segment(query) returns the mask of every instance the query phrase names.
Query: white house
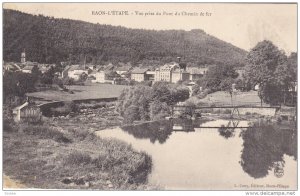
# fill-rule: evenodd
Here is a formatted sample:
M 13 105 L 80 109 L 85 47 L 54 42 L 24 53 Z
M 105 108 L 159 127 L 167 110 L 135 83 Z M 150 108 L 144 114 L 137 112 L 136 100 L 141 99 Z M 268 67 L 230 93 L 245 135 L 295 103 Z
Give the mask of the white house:
M 145 81 L 146 79 L 146 72 L 150 70 L 147 68 L 137 68 L 133 70 L 132 69 L 131 75 L 131 79 L 138 82 Z
M 67 73 L 69 78 L 73 78 L 75 80 L 79 80 L 81 75 L 84 74 L 88 75 L 88 70 L 83 67 L 84 66 L 77 65 L 73 65 L 68 69 Z
M 189 80 L 189 78 L 190 74 L 186 71 L 182 69 L 174 69 L 176 70 L 172 70 L 171 73 L 171 81 L 169 82 L 176 83 L 179 81 L 185 81 Z
M 185 69 L 180 68 L 179 64 L 175 62 L 170 62 L 172 63 L 168 63 L 155 70 L 155 75 L 154 80 L 157 81 L 165 81 L 175 83 L 179 81 L 179 80 L 186 81 L 184 80 L 189 80 L 189 73 L 185 71 Z
M 187 73 L 188 72 L 190 73 L 189 80 L 194 81 L 195 81 L 201 78 L 207 73 L 208 69 L 208 67 L 188 67 L 187 69 Z
M 3 62 L 3 72 L 8 71 L 21 71 L 20 65 L 19 67 L 16 63 L 10 62 Z
M 35 66 L 30 65 L 26 65 L 21 71 L 24 73 L 32 73 L 33 67 Z
M 91 81 L 94 83 L 105 83 L 105 72 L 103 71 L 97 71 L 99 72 L 94 72 L 93 75 L 95 78 L 95 79 Z

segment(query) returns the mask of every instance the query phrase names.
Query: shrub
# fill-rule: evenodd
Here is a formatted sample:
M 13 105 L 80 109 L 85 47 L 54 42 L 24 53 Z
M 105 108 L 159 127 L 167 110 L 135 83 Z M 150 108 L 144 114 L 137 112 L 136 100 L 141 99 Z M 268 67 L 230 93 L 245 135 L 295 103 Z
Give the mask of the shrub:
M 80 103 L 78 106 L 79 109 L 85 109 L 90 108 L 95 109 L 105 107 L 109 105 L 107 102 L 97 102 L 93 101 L 90 103 Z
M 16 130 L 15 128 L 14 130 L 13 123 L 11 120 L 7 119 L 3 119 L 3 131 L 7 132 L 11 132 Z
M 166 117 L 166 116 L 170 115 L 171 111 L 170 112 L 170 107 L 164 102 L 155 101 L 150 104 L 150 116 L 151 120 L 159 120 Z
M 93 140 L 97 140 L 101 143 L 102 149 L 106 151 L 96 158 L 92 160 L 92 165 L 93 164 L 98 168 L 104 171 L 110 171 L 110 175 L 114 179 L 114 183 L 121 185 L 125 182 L 138 184 L 143 183 L 147 181 L 147 175 L 151 172 L 152 166 L 152 161 L 151 157 L 144 152 L 137 152 L 133 150 L 131 146 L 126 144 L 126 143 L 114 140 L 104 140 L 97 138 Z
M 223 114 L 231 114 L 232 111 L 229 109 L 225 109 L 224 111 L 223 109 Z
M 78 107 L 73 101 L 69 101 L 71 102 L 64 102 L 64 105 L 60 107 L 55 108 L 51 108 L 51 111 L 55 117 L 56 116 L 67 115 L 72 112 L 77 112 L 79 108 Z
M 190 102 L 186 102 L 185 106 L 186 106 L 182 114 L 184 117 L 190 117 L 194 116 L 195 112 L 196 105 L 194 104 L 196 103 Z
M 92 134 L 94 133 L 91 133 L 83 129 L 70 129 L 72 130 L 68 130 L 70 135 L 71 135 L 71 137 L 80 141 L 82 141 L 86 139 L 88 135 Z
M 64 163 L 68 165 L 86 165 L 90 163 L 91 163 L 92 159 L 90 155 L 86 153 L 80 152 L 76 152 L 78 151 L 74 152 L 73 152 L 64 158 Z
M 120 113 L 120 115 L 124 117 L 125 122 L 128 123 L 132 122 L 135 120 L 149 120 L 149 104 L 151 100 L 151 88 L 147 86 L 143 86 L 139 85 L 137 86 L 131 87 L 127 89 L 123 90 L 118 100 L 118 105 L 117 103 L 116 111 Z
M 282 117 L 279 116 L 276 118 L 276 122 L 279 124 L 283 123 L 282 122 Z
M 211 90 L 207 89 L 206 89 L 202 92 L 200 92 L 197 96 L 197 98 L 202 99 L 206 97 L 210 92 L 211 94 Z
M 135 121 L 136 120 L 140 120 L 139 111 L 139 107 L 134 105 L 132 105 L 126 109 L 124 115 L 124 122 L 127 123 L 131 123 Z
M 57 142 L 62 143 L 71 143 L 72 141 L 68 138 L 61 132 L 51 127 L 38 125 L 39 126 L 28 125 L 23 127 L 23 132 L 30 135 L 38 136 L 42 139 L 51 139 Z
M 64 79 L 63 77 L 62 83 L 63 81 L 63 85 L 74 85 L 75 83 L 74 79 L 73 78 L 65 77 Z

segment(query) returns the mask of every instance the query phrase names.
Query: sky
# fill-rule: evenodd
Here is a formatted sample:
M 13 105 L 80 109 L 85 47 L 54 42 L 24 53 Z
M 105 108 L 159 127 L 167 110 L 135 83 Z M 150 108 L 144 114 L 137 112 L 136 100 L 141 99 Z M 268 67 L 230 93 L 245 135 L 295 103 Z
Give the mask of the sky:
M 272 41 L 280 49 L 284 50 L 287 54 L 297 51 L 297 4 L 253 4 L 213 3 L 5 3 L 2 7 L 12 9 L 32 14 L 41 14 L 58 18 L 65 18 L 103 24 L 107 24 L 132 28 L 161 30 L 174 29 L 182 29 L 188 31 L 192 29 L 202 29 L 207 33 L 248 51 L 256 45 L 260 41 L 266 39 Z M 108 15 L 108 11 L 127 11 L 129 15 Z M 106 13 L 105 15 L 92 15 L 93 11 L 102 11 Z M 184 13 L 192 13 L 193 16 L 181 15 Z M 153 14 L 160 13 L 161 15 L 145 15 L 145 13 Z M 137 15 L 136 10 L 144 15 Z M 173 17 L 165 13 L 173 13 Z M 175 14 L 176 12 L 181 14 L 180 16 Z M 200 15 L 202 11 L 204 16 Z

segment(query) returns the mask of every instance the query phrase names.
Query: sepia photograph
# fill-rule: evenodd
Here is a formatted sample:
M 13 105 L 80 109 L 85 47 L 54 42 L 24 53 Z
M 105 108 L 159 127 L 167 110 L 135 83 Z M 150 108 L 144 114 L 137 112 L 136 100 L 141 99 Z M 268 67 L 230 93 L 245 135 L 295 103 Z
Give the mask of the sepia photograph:
M 298 189 L 297 132 L 297 48 L 298 38 L 297 3 L 153 3 L 85 3 L 81 2 L 55 3 L 3 2 L 2 10 L 2 190 L 60 190 L 115 191 L 163 191 L 167 190 L 188 191 L 279 191 L 287 195 L 294 195 Z

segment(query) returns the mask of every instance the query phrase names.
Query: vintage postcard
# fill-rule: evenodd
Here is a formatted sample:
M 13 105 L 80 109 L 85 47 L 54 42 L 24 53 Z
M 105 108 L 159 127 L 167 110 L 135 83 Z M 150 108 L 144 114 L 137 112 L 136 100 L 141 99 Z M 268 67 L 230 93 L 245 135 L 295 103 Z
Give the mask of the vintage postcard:
M 2 26 L 3 36 L 2 83 L 3 97 L 3 190 L 137 190 L 281 191 L 287 194 L 294 194 L 297 189 L 297 79 L 297 3 L 7 3 L 2 4 L 3 19 Z

